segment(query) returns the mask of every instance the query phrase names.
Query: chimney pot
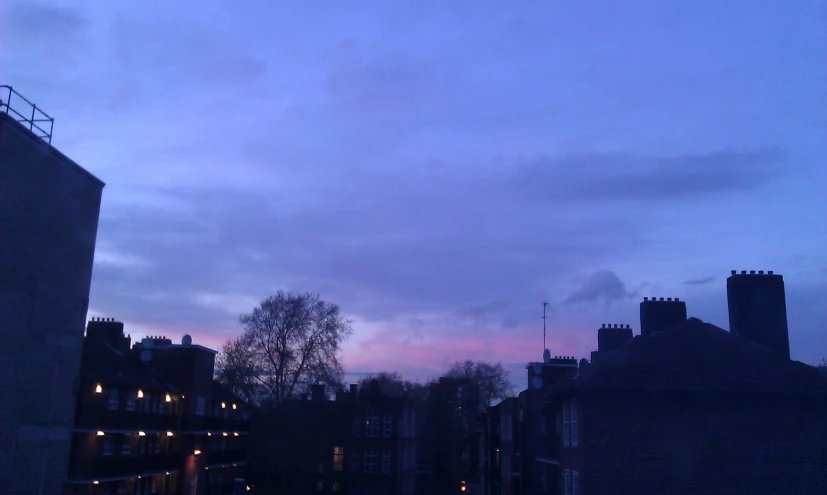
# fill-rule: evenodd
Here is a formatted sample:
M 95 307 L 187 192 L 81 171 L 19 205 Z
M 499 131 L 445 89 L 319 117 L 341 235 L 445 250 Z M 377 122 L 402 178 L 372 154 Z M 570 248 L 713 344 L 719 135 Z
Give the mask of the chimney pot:
M 664 298 L 662 297 L 661 296 L 660 301 L 664 301 Z
M 679 302 L 679 298 L 675 298 L 675 301 L 678 302 Z
M 742 270 L 741 273 L 743 275 L 745 275 L 747 273 L 746 270 Z
M 751 270 L 750 273 L 752 275 L 756 274 L 755 273 L 755 270 Z
M 768 273 L 767 271 L 768 275 L 773 275 L 773 271 L 768 271 Z
M 644 297 L 644 301 L 648 301 L 649 298 L 648 297 Z
M 672 300 L 671 296 L 670 298 L 667 298 L 667 301 L 671 302 Z
M 759 275 L 763 275 L 764 273 L 764 271 L 763 270 L 759 270 L 758 273 Z
M 735 270 L 731 270 L 731 275 L 736 275 L 737 271 Z

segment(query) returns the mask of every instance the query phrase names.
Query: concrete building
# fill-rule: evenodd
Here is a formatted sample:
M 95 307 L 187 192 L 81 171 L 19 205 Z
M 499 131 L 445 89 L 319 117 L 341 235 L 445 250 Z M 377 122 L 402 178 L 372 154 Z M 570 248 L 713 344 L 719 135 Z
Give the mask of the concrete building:
M 74 389 L 80 362 L 85 320 L 87 311 L 103 183 L 50 145 L 52 120 L 7 86 L 0 86 L 0 486 L 3 492 L 16 495 L 51 495 L 60 492 L 67 470 L 75 405 Z

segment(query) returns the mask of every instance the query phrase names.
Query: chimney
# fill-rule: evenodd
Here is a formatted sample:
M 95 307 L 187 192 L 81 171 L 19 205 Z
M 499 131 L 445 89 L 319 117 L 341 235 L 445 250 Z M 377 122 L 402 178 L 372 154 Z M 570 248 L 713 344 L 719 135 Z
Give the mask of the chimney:
M 322 401 L 326 399 L 325 393 L 325 389 L 324 385 L 320 384 L 315 384 L 311 386 L 311 396 L 313 401 Z
M 727 292 L 730 332 L 770 349 L 789 359 L 790 355 L 785 293 L 783 277 L 770 271 L 765 274 L 761 271 L 757 275 L 752 270 L 749 275 L 742 271 L 740 275 L 735 273 L 727 279 Z
M 84 340 L 84 346 L 89 345 L 98 346 L 108 344 L 113 348 L 122 352 L 125 352 L 129 350 L 131 339 L 124 336 L 124 323 L 115 321 L 113 318 L 93 318 L 87 324 L 86 336 Z
M 676 298 L 667 300 L 654 298 L 648 299 L 644 297 L 644 301 L 640 303 L 640 313 L 641 335 L 648 336 L 656 332 L 666 330 L 673 326 L 679 324 L 687 319 L 687 312 L 686 303 Z
M 613 327 L 604 325 L 598 331 L 598 352 L 602 353 L 613 350 L 620 347 L 633 338 L 633 333 L 629 325 L 620 325 L 620 329 L 616 323 Z

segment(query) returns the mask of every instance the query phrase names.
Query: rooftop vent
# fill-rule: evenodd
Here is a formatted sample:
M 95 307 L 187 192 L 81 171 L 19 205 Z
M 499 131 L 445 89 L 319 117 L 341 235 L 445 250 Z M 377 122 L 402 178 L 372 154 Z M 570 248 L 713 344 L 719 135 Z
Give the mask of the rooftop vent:
M 54 119 L 40 109 L 33 103 L 15 91 L 8 85 L 0 85 L 0 113 L 6 113 L 16 121 L 29 129 L 33 134 L 51 144 Z

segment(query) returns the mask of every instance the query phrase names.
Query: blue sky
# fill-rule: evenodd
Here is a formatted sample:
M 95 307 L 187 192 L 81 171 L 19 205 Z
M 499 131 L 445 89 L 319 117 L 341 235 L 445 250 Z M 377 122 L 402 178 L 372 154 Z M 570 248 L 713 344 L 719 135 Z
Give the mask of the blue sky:
M 687 299 L 690 314 L 727 328 L 725 281 L 730 269 L 773 270 L 786 276 L 792 358 L 814 363 L 827 353 L 827 229 L 825 26 L 825 2 L 272 2 L 268 1 L 54 2 L 0 0 L 0 83 L 12 85 L 56 118 L 53 144 L 106 182 L 91 299 L 91 313 L 125 320 L 133 334 L 193 335 L 196 342 L 215 346 L 240 332 L 237 316 L 277 289 L 318 292 L 354 319 L 356 332 L 345 348 L 345 366 L 352 372 L 395 370 L 414 378 L 435 374 L 456 359 L 503 360 L 522 383 L 521 365 L 542 355 L 542 300 L 549 301 L 549 346 L 553 354 L 588 356 L 601 323 L 638 324 L 638 301 L 645 295 Z

